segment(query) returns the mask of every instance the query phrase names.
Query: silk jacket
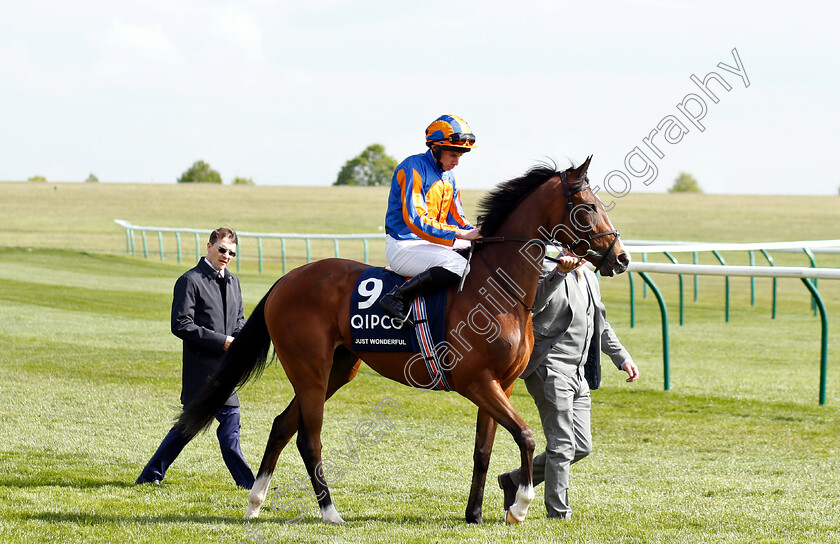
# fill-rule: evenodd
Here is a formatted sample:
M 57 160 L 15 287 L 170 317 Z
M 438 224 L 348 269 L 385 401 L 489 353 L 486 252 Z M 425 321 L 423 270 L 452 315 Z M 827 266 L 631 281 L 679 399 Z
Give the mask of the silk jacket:
M 473 229 L 464 215 L 459 191 L 454 175 L 451 171 L 440 171 L 430 149 L 426 153 L 408 157 L 397 168 L 393 176 L 389 197 L 385 228 L 386 233 L 397 240 L 420 239 L 451 247 L 455 241 L 455 229 Z

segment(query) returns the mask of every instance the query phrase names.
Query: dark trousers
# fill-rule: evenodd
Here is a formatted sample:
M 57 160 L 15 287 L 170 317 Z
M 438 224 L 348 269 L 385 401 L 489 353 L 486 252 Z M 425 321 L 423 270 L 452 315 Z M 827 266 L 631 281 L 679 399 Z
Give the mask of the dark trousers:
M 255 478 L 240 449 L 240 415 L 239 408 L 234 406 L 224 406 L 216 416 L 219 426 L 217 430 L 217 434 L 223 459 L 234 480 L 238 486 L 249 489 L 253 486 Z M 162 480 L 169 467 L 192 438 L 184 435 L 180 427 L 173 427 L 166 436 L 138 478 L 138 483 L 146 481 Z

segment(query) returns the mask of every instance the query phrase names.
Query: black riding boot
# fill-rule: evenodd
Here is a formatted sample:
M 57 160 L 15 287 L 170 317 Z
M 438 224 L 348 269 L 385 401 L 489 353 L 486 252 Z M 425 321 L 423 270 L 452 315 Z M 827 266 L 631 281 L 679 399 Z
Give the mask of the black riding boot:
M 412 323 L 408 318 L 412 301 L 418 296 L 432 293 L 459 281 L 460 276 L 442 267 L 434 267 L 412 278 L 401 285 L 397 285 L 378 302 L 393 318 L 406 322 Z

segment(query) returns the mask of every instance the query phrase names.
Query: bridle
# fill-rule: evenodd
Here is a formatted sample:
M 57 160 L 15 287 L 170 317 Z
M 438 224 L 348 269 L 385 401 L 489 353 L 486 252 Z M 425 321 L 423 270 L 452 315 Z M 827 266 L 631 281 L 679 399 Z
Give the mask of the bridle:
M 614 248 L 620 237 L 620 233 L 616 229 L 601 233 L 595 234 L 587 233 L 584 238 L 575 226 L 575 222 L 571 221 L 574 228 L 574 235 L 578 238 L 571 244 L 566 244 L 555 239 L 550 241 L 553 245 L 563 247 L 579 257 L 593 256 L 599 258 L 598 264 L 594 268 L 599 271 L 604 261 L 604 260 Z M 569 190 L 566 172 L 561 172 L 560 177 L 566 200 L 566 210 L 563 222 L 560 224 L 565 224 L 567 218 L 571 218 L 572 210 L 575 208 L 571 197 L 589 187 L 588 181 L 584 181 L 575 191 Z M 591 242 L 595 239 L 610 235 L 614 235 L 613 241 L 604 253 L 599 253 L 591 248 Z M 580 253 L 574 250 L 574 247 L 579 247 L 582 243 L 586 245 L 586 251 Z M 549 257 L 546 257 L 553 262 L 557 262 L 557 260 Z
M 549 235 L 546 240 L 541 238 L 536 239 L 507 237 L 485 237 L 472 240 L 467 260 L 470 260 L 476 248 L 480 249 L 484 244 L 509 242 L 536 243 L 542 247 L 544 258 L 557 264 L 561 260 L 545 255 L 547 246 L 561 247 L 581 258 L 588 256 L 598 257 L 599 261 L 595 267 L 599 271 L 606 258 L 616 245 L 620 237 L 620 233 L 616 230 L 595 234 L 587 234 L 584 238 L 576 228 L 574 221 L 570 221 L 573 227 L 573 232 L 576 238 L 572 243 L 565 243 Z M 561 183 L 566 201 L 566 209 L 562 223 L 563 226 L 571 216 L 574 205 L 571 197 L 590 186 L 585 180 L 575 191 L 569 190 L 566 171 L 560 173 Z M 487 262 L 480 250 L 477 254 L 493 276 L 503 288 L 530 312 L 534 312 L 534 307 L 528 305 L 508 286 L 506 281 Z M 591 248 L 591 242 L 595 239 L 613 234 L 613 241 L 605 252 L 599 253 Z M 586 247 L 586 252 L 580 253 L 573 248 L 581 247 L 583 243 Z M 536 188 L 521 197 L 520 202 L 526 198 Z M 462 288 L 465 276 L 460 283 Z

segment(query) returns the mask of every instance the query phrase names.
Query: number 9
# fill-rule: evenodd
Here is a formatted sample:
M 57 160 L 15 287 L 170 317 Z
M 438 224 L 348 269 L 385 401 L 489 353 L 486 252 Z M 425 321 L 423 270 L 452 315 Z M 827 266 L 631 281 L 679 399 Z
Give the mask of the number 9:
M 361 282 L 358 287 L 358 293 L 363 297 L 367 297 L 367 299 L 359 302 L 358 307 L 360 311 L 371 307 L 375 303 L 382 291 L 383 283 L 381 279 L 375 278 L 370 278 Z

